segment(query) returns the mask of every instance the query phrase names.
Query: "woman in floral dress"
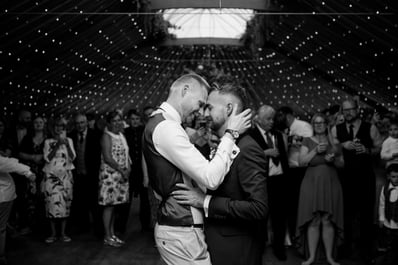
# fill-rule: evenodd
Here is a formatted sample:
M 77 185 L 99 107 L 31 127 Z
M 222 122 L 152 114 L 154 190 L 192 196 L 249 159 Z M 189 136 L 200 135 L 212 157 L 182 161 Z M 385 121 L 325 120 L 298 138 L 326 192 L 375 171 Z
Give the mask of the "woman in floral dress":
M 114 234 L 114 224 L 115 218 L 114 211 L 115 205 L 127 203 L 129 198 L 129 186 L 130 162 L 128 146 L 125 138 L 122 133 L 123 127 L 123 123 L 121 115 L 119 112 L 113 111 L 107 117 L 107 127 L 104 132 L 101 142 L 102 152 L 101 163 L 99 177 L 99 204 L 104 206 L 103 213 L 104 233 L 105 231 L 104 244 L 115 247 L 120 247 L 124 242 Z
M 45 198 L 46 214 L 47 218 L 49 218 L 51 227 L 51 236 L 46 239 L 46 243 L 53 243 L 56 239 L 56 223 L 60 222 L 61 229 L 60 234 L 60 240 L 64 242 L 68 242 L 72 240 L 65 233 L 66 221 L 69 216 L 73 192 L 73 177 L 71 171 L 74 167 L 72 162 L 76 156 L 75 152 L 73 148 L 73 143 L 71 139 L 66 137 L 66 129 L 67 121 L 61 117 L 55 120 L 54 131 L 54 138 L 46 139 L 44 145 L 44 159 L 46 163 L 43 169 L 45 175 L 43 181 L 43 190 Z

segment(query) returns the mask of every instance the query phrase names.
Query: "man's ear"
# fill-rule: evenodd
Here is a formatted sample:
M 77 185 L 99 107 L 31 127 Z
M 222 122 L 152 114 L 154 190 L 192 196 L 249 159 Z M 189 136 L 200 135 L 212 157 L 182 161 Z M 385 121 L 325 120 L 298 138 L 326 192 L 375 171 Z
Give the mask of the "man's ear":
M 227 107 L 226 105 L 227 111 L 227 116 L 230 116 L 232 114 L 233 110 L 233 104 L 231 103 L 227 103 Z
M 184 86 L 181 91 L 181 96 L 183 97 L 187 94 L 189 89 L 189 85 L 184 85 Z

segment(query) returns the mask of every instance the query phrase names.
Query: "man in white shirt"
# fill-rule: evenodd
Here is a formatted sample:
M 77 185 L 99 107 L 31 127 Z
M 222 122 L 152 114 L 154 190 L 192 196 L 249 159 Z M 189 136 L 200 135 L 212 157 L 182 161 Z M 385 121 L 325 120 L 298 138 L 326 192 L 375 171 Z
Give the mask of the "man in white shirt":
M 203 78 L 194 74 L 188 74 L 177 79 L 172 85 L 166 102 L 162 103 L 159 109 L 153 113 L 146 126 L 144 132 L 143 152 L 147 165 L 150 184 L 156 194 L 162 198 L 158 212 L 158 222 L 155 228 L 155 240 L 162 259 L 168 264 L 211 264 L 204 237 L 203 228 L 203 212 L 193 207 L 180 205 L 170 194 L 177 189 L 176 183 L 183 183 L 188 186 L 197 185 L 203 188 L 214 190 L 221 184 L 239 150 L 235 144 L 233 133 L 242 133 L 250 127 L 250 110 L 246 110 L 237 115 L 237 110 L 234 105 L 227 127 L 231 131 L 222 137 L 217 152 L 211 161 L 206 160 L 190 141 L 181 123 L 195 115 L 203 114 L 203 109 L 207 100 L 209 86 Z
M 15 190 L 15 185 L 13 179 L 9 173 L 16 172 L 20 178 L 22 174 L 23 175 L 30 180 L 33 181 L 35 180 L 35 175 L 31 172 L 29 167 L 23 164 L 19 163 L 17 159 L 5 157 L 0 154 L 0 264 L 7 264 L 6 260 L 4 255 L 6 239 L 6 227 L 13 203 L 13 202 L 17 196 Z
M 276 120 L 280 123 L 289 131 L 288 144 L 289 178 L 289 190 L 287 191 L 288 197 L 288 227 L 290 236 L 294 235 L 296 231 L 296 223 L 300 188 L 302 180 L 306 171 L 306 167 L 301 167 L 299 164 L 299 155 L 302 141 L 304 137 L 311 137 L 313 134 L 313 127 L 307 122 L 296 118 L 292 109 L 286 105 L 278 109 L 276 115 Z

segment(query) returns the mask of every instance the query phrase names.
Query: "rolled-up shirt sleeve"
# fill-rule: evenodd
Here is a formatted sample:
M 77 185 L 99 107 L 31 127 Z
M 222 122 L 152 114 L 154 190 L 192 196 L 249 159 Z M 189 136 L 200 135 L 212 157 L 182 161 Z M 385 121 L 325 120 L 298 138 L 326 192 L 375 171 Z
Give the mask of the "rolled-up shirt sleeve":
M 164 157 L 197 183 L 211 190 L 215 190 L 222 182 L 226 174 L 227 174 L 234 159 L 239 154 L 239 149 L 232 140 L 227 137 L 222 137 L 214 158 L 209 162 L 195 147 L 189 140 L 189 138 L 182 126 L 176 122 L 171 120 L 166 120 L 158 125 L 153 132 L 153 142 L 158 152 Z
M 31 174 L 30 167 L 20 163 L 19 162 L 17 159 L 13 158 L 9 158 L 1 156 L 0 157 L 0 172 L 3 173 L 9 173 L 13 172 L 18 173 L 18 174 L 27 176 L 27 175 Z

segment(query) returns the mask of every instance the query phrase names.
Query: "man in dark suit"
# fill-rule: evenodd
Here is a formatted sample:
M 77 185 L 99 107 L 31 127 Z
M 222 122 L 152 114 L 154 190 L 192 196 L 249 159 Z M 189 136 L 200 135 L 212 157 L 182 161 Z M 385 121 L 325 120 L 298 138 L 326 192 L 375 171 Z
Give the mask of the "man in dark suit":
M 128 220 L 133 193 L 135 197 L 138 195 L 140 196 L 140 210 L 139 214 L 141 225 L 141 231 L 150 231 L 150 208 L 148 196 L 148 189 L 143 184 L 142 154 L 142 138 L 144 127 L 141 121 L 141 117 L 135 109 L 131 109 L 128 113 L 127 116 L 130 126 L 125 129 L 124 133 L 129 149 L 129 154 L 132 161 L 129 181 L 130 195 L 130 202 L 119 206 L 120 220 L 116 226 L 120 226 L 121 232 L 125 233 L 126 225 Z
M 267 159 L 266 163 L 268 171 L 267 183 L 269 204 L 269 210 L 271 221 L 273 236 L 273 254 L 280 260 L 286 260 L 286 256 L 284 242 L 287 229 L 287 222 L 288 218 L 287 213 L 287 204 L 285 187 L 288 180 L 287 177 L 288 169 L 287 146 L 287 140 L 285 135 L 274 129 L 274 124 L 275 110 L 270 106 L 264 105 L 259 108 L 254 120 L 255 126 L 250 132 L 250 134 L 261 147 L 263 149 Z
M 268 210 L 266 176 L 266 158 L 262 148 L 258 144 L 248 133 L 240 136 L 231 131 L 233 136 L 237 138 L 237 145 L 240 150 L 222 184 L 214 191 L 208 190 L 206 196 L 198 189 L 190 189 L 184 184 L 176 184 L 183 189 L 173 192 L 173 196 L 182 204 L 187 204 L 199 208 L 203 208 L 206 216 L 204 230 L 212 264 L 217 265 L 225 264 L 232 265 L 261 265 L 265 241 L 265 229 Z M 207 104 L 206 116 L 210 117 L 212 121 L 212 128 L 220 136 L 226 132 L 226 124 L 234 107 L 238 108 L 238 112 L 244 108 L 244 89 L 236 85 L 227 83 L 210 93 Z
M 74 223 L 82 229 L 88 229 L 93 222 L 94 227 L 94 231 L 99 237 L 102 230 L 101 219 L 101 212 L 98 205 L 98 178 L 101 155 L 100 142 L 100 133 L 92 129 L 88 128 L 87 117 L 83 114 L 79 113 L 74 117 L 75 128 L 70 134 L 70 138 L 72 139 L 76 153 L 76 158 L 74 161 L 75 170 L 74 171 L 74 185 L 73 189 L 74 193 L 74 198 L 72 208 L 72 219 Z

